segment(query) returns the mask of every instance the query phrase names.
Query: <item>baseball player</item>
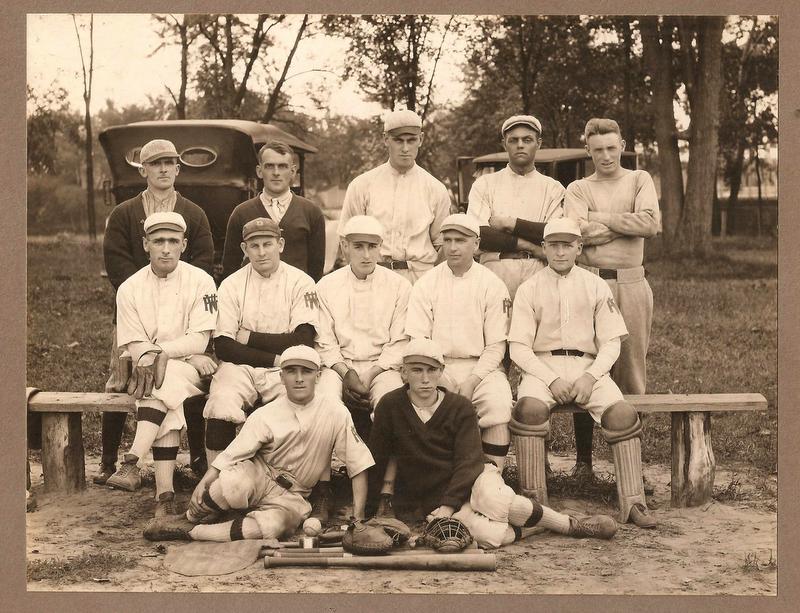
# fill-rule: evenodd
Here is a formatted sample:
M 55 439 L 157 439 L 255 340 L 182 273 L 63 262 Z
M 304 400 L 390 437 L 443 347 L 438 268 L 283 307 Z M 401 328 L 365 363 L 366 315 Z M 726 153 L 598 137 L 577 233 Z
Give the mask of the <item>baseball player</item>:
M 202 208 L 180 195 L 173 186 L 180 170 L 179 155 L 172 141 L 157 139 L 148 142 L 141 148 L 139 173 L 146 181 L 147 187 L 142 193 L 114 207 L 108 220 L 103 242 L 104 263 L 110 282 L 116 291 L 131 276 L 149 263 L 147 252 L 141 249 L 144 232 L 143 225 L 146 218 L 153 213 L 174 211 L 185 219 L 188 245 L 181 255 L 181 259 L 211 274 L 213 269 L 214 247 L 208 219 Z M 102 419 L 102 457 L 100 471 L 92 480 L 98 484 L 104 484 L 115 471 L 117 458 L 127 413 L 104 412 Z M 196 474 L 203 475 L 206 469 L 203 443 L 204 433 L 204 421 L 202 417 L 203 396 L 187 401 L 185 409 L 191 465 Z M 105 387 L 107 392 L 121 392 L 126 389 L 129 371 L 129 361 L 120 359 L 121 350 L 116 345 L 116 330 L 112 332 L 111 374 Z
M 505 353 L 511 303 L 506 285 L 487 268 L 472 259 L 478 248 L 480 229 L 474 217 L 463 213 L 448 216 L 442 223 L 443 250 L 446 260 L 424 275 L 412 289 L 406 321 L 406 334 L 411 338 L 429 338 L 436 342 L 444 353 L 445 367 L 442 382 L 446 388 L 471 400 L 477 412 L 484 453 L 502 471 L 510 440 L 508 424 L 511 415 L 512 393 L 501 362 Z
M 241 248 L 250 262 L 224 280 L 219 289 L 219 317 L 214 336 L 216 355 L 222 361 L 212 381 L 204 413 L 206 420 L 206 452 L 209 465 L 235 438 L 237 425 L 245 422 L 246 415 L 259 397 L 266 403 L 286 393 L 280 375 L 280 354 L 288 347 L 301 344 L 312 346 L 318 319 L 318 303 L 313 280 L 302 271 L 280 260 L 285 244 L 279 225 L 273 220 L 261 217 L 248 222 L 243 226 Z
M 263 180 L 263 190 L 257 196 L 238 205 L 233 211 L 228 221 L 223 258 L 223 279 L 242 267 L 243 257 L 239 247 L 243 226 L 254 219 L 264 217 L 270 218 L 280 226 L 285 243 L 282 261 L 305 272 L 316 281 L 320 279 L 323 273 L 325 254 L 325 220 L 320 208 L 311 201 L 291 192 L 290 187 L 297 170 L 291 147 L 287 144 L 279 141 L 270 141 L 261 147 L 258 154 L 259 163 L 256 167 L 256 175 Z
M 655 527 L 655 519 L 648 514 L 643 487 L 641 465 L 641 424 L 635 409 L 626 401 L 608 373 L 617 358 L 621 341 L 628 335 L 625 324 L 608 286 L 600 277 L 574 265 L 582 247 L 581 231 L 577 222 L 569 217 L 549 221 L 545 228 L 543 246 L 549 265 L 520 286 L 515 300 L 509 337 L 511 357 L 523 373 L 518 389 L 518 397 L 509 426 L 514 437 L 521 490 L 545 505 L 547 501 L 544 461 L 544 439 L 549 431 L 549 414 L 554 405 L 574 403 L 588 412 L 600 425 L 613 454 L 620 511 L 618 521 L 624 523 L 630 521 L 641 527 Z
M 541 144 L 542 127 L 538 119 L 530 115 L 511 116 L 503 122 L 501 129 L 502 144 L 509 157 L 509 164 L 500 171 L 479 176 L 470 190 L 467 213 L 475 217 L 481 226 L 481 250 L 480 261 L 506 283 L 512 300 L 520 284 L 546 265 L 541 245 L 543 225 L 549 220 L 563 215 L 564 188 L 559 181 L 538 172 L 535 167 L 535 155 Z
M 544 506 L 529 498 L 517 495 L 504 483 L 498 466 L 485 463 L 475 411 L 468 400 L 439 386 L 445 366 L 445 359 L 436 344 L 428 339 L 413 339 L 405 348 L 401 373 L 406 386 L 385 395 L 376 408 L 374 426 L 368 443 L 376 463 L 370 475 L 371 501 L 375 498 L 380 486 L 381 510 L 393 509 L 393 491 L 397 491 L 398 507 L 419 508 L 430 519 L 451 516 L 462 521 L 480 546 L 486 548 L 499 547 L 520 538 L 523 528 L 537 525 L 564 534 L 576 537 L 611 538 L 616 531 L 616 522 L 609 516 L 595 516 L 582 521 Z M 397 462 L 397 477 L 382 480 L 393 457 Z
M 449 214 L 450 198 L 444 184 L 414 163 L 423 140 L 422 119 L 410 109 L 388 113 L 384 120 L 384 139 L 389 155 L 387 162 L 355 178 L 348 187 L 344 199 L 338 232 L 340 237 L 350 217 L 361 214 L 369 215 L 378 219 L 386 233 L 380 249 L 381 260 L 379 264 L 399 272 L 413 284 L 420 276 L 433 267 L 437 260 L 437 250 L 441 245 L 440 229 L 443 219 Z
M 584 134 L 587 152 L 591 155 L 595 170 L 591 176 L 575 181 L 568 186 L 565 198 L 565 214 L 580 222 L 585 245 L 578 262 L 607 281 L 630 335 L 621 346 L 620 355 L 610 374 L 624 394 L 644 394 L 646 387 L 646 355 L 649 342 L 653 310 L 653 294 L 643 271 L 644 239 L 655 236 L 661 229 L 661 218 L 656 190 L 652 179 L 646 171 L 624 169 L 620 163 L 625 144 L 615 120 L 593 118 L 586 123 Z M 580 414 L 575 414 L 577 458 L 577 468 L 583 467 L 583 472 L 591 474 L 592 454 L 592 422 Z
M 143 245 L 151 262 L 121 284 L 116 297 L 118 346 L 130 355 L 133 369 L 128 391 L 136 396 L 137 426 L 133 443 L 121 466 L 106 482 L 111 487 L 133 491 L 140 486 L 138 462 L 152 448 L 154 461 L 157 505 L 156 515 L 171 514 L 174 500 L 173 477 L 181 430 L 186 424 L 183 411 L 184 400 L 204 393 L 206 387 L 201 377 L 212 375 L 216 367 L 215 361 L 204 353 L 217 319 L 217 293 L 213 278 L 202 270 L 180 260 L 180 254 L 187 249 L 186 224 L 181 214 L 173 212 L 152 213 L 145 221 Z
M 375 464 L 366 445 L 357 435 L 349 412 L 339 400 L 316 394 L 315 389 L 319 375 L 320 357 L 311 347 L 293 346 L 283 351 L 281 358 L 280 376 L 287 393 L 255 411 L 247 420 L 233 442 L 217 456 L 192 494 L 189 508 L 185 514 L 157 519 L 145 527 L 144 536 L 151 540 L 185 540 L 230 541 L 244 539 L 270 539 L 293 533 L 312 510 L 306 499 L 317 478 L 330 463 L 332 452 L 343 460 L 351 477 L 354 518 L 363 519 L 368 486 L 366 470 Z M 219 523 L 211 523 L 228 509 L 249 510 L 245 516 Z

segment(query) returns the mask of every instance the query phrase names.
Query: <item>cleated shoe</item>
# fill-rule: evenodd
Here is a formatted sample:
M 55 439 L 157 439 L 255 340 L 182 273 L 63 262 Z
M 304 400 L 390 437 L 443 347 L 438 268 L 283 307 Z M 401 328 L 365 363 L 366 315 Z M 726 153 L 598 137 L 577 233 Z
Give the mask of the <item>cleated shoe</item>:
M 158 498 L 154 516 L 157 518 L 173 515 L 175 515 L 175 510 L 174 503 L 175 497 L 174 492 L 168 491 L 170 492 L 163 492 Z
M 605 515 L 595 515 L 580 520 L 573 516 L 569 516 L 570 527 L 568 535 L 577 538 L 587 538 L 610 539 L 614 536 L 617 531 L 617 523 L 612 517 Z
M 146 539 L 151 541 L 182 540 L 188 541 L 192 540 L 189 533 L 196 525 L 189 521 L 184 514 L 157 517 L 149 521 L 144 530 L 143 535 Z
M 132 492 L 136 491 L 141 485 L 140 469 L 137 465 L 138 459 L 135 455 L 129 454 L 125 454 L 124 461 L 120 467 L 114 474 L 110 476 L 106 482 L 107 485 L 113 488 L 120 489 Z
M 101 464 L 99 472 L 93 476 L 92 480 L 94 484 L 101 485 L 105 485 L 110 477 L 116 472 L 116 464 L 106 464 Z
M 376 517 L 389 518 L 396 518 L 392 503 L 392 494 L 381 494 L 378 506 L 376 513 Z
M 313 501 L 312 502 L 312 510 L 309 517 L 317 518 L 324 527 L 328 524 L 330 512 L 329 510 L 331 493 L 330 482 L 318 482 L 312 492 Z
M 657 521 L 653 516 L 649 514 L 647 507 L 641 503 L 636 503 L 631 507 L 629 515 L 629 521 L 641 528 L 655 528 L 657 525 Z

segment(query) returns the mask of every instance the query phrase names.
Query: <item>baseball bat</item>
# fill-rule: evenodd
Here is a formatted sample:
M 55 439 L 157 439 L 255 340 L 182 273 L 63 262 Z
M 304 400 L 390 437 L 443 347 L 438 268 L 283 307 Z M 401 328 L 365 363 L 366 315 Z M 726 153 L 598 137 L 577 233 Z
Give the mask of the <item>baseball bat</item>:
M 496 559 L 495 554 L 461 554 L 453 555 L 441 554 L 443 555 L 367 556 L 356 556 L 349 558 L 316 558 L 312 559 L 264 557 L 264 568 L 272 568 L 294 566 L 337 567 L 369 569 L 422 570 L 480 571 L 496 571 Z
M 347 557 L 351 557 L 357 554 L 344 552 L 340 546 L 339 548 L 311 549 L 288 549 L 272 551 L 268 551 L 265 555 L 278 558 L 293 558 L 316 559 Z M 465 550 L 461 552 L 441 553 L 431 549 L 414 550 L 410 549 L 392 549 L 386 555 L 393 556 L 426 555 L 464 555 L 468 553 L 472 555 L 481 555 L 485 552 L 479 549 L 475 550 Z

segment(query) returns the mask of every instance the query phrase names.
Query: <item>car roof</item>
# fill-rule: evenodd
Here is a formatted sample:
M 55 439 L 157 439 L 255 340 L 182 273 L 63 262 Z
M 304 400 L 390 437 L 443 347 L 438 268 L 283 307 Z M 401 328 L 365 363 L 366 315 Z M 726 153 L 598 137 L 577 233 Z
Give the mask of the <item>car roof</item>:
M 538 150 L 535 158 L 535 162 L 540 163 L 547 163 L 555 161 L 574 160 L 578 160 L 585 159 L 590 157 L 584 148 L 544 148 Z M 473 163 L 477 164 L 496 163 L 503 163 L 508 162 L 508 153 L 504 151 L 502 152 L 487 154 L 473 158 Z M 623 155 L 635 155 L 635 152 L 623 152 Z
M 271 140 L 279 140 L 284 142 L 294 149 L 309 153 L 317 153 L 318 149 L 273 125 L 253 121 L 234 119 L 190 119 L 186 120 L 166 120 L 134 122 L 123 125 L 109 127 L 105 131 L 129 130 L 138 128 L 169 127 L 191 127 L 200 128 L 211 127 L 232 129 L 249 135 L 255 144 L 262 144 Z

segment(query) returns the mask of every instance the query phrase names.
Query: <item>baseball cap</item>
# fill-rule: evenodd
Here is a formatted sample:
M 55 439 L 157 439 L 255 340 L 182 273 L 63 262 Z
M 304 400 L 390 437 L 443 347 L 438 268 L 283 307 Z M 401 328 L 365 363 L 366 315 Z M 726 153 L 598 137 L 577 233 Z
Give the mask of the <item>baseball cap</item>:
M 280 367 L 283 368 L 290 366 L 302 366 L 313 369 L 319 369 L 321 364 L 321 359 L 318 353 L 311 347 L 304 345 L 298 345 L 287 348 L 281 355 Z
M 562 217 L 550 221 L 546 224 L 543 233 L 543 238 L 546 239 L 551 236 L 556 235 L 568 235 L 574 238 L 581 238 L 581 232 L 580 227 L 577 221 L 568 217 Z
M 417 338 L 410 341 L 406 346 L 403 353 L 403 363 L 422 363 L 437 367 L 444 367 L 444 359 L 441 351 L 438 345 L 430 339 L 424 338 Z
M 503 122 L 501 129 L 501 136 L 504 136 L 507 131 L 518 125 L 523 125 L 531 128 L 538 132 L 541 136 L 542 130 L 540 121 L 535 117 L 531 115 L 517 115 L 510 117 Z
M 242 233 L 242 238 L 244 242 L 251 238 L 257 236 L 267 236 L 281 238 L 281 229 L 275 221 L 265 217 L 260 217 L 248 222 L 243 226 Z
M 155 139 L 148 142 L 141 148 L 139 156 L 141 165 L 142 164 L 166 157 L 179 159 L 179 155 L 174 145 L 171 141 L 162 139 Z
M 388 133 L 394 136 L 402 134 L 420 134 L 422 130 L 422 120 L 415 112 L 407 109 L 389 112 L 384 118 L 384 132 Z
M 463 213 L 456 213 L 448 216 L 444 219 L 441 227 L 441 231 L 450 230 L 455 230 L 468 236 L 480 236 L 480 227 L 476 218 L 471 215 Z
M 342 236 L 352 240 L 374 240 L 377 238 L 378 241 L 382 240 L 383 234 L 383 229 L 380 223 L 376 218 L 366 215 L 357 215 L 348 219 L 342 231 Z
M 144 220 L 144 233 L 148 234 L 157 230 L 165 229 L 182 232 L 186 232 L 186 222 L 181 214 L 173 212 L 158 212 L 150 215 Z

